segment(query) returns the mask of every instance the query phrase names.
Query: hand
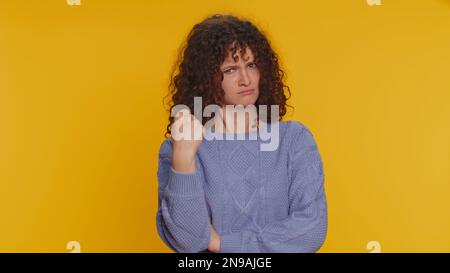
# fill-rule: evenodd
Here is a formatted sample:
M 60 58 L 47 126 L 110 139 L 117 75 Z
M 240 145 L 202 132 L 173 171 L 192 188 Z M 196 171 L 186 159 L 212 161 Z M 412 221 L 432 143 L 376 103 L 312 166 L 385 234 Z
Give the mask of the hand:
M 195 172 L 195 155 L 199 148 L 203 138 L 204 130 L 202 123 L 198 120 L 187 110 L 180 110 L 177 114 L 171 127 L 171 129 L 173 144 L 172 166 L 176 171 L 185 172 Z
M 208 250 L 212 252 L 217 253 L 220 251 L 220 245 L 221 239 L 220 237 L 215 230 L 211 224 L 210 225 L 211 231 L 210 242 L 208 246 Z

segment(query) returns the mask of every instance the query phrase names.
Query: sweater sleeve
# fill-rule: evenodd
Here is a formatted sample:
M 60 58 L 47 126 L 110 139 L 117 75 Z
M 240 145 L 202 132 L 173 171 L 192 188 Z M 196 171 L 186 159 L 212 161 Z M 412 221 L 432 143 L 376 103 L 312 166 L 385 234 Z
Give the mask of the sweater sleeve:
M 327 230 L 327 206 L 324 188 L 324 177 L 321 157 L 312 135 L 308 129 L 299 123 L 293 123 L 294 128 L 288 158 L 288 176 L 290 180 L 289 197 L 289 212 L 287 218 L 269 223 L 258 231 L 247 230 L 221 235 L 220 252 L 259 252 L 268 253 L 287 252 L 291 253 L 302 252 L 316 252 L 322 245 L 325 239 Z
M 159 160 L 157 176 L 158 178 L 158 208 L 156 220 L 158 233 L 163 242 L 175 252 L 200 252 L 207 249 L 210 239 L 209 217 L 203 189 L 204 177 L 202 167 L 196 155 L 196 170 L 192 173 L 176 172 L 172 167 L 172 140 L 169 138 L 162 143 L 159 153 Z

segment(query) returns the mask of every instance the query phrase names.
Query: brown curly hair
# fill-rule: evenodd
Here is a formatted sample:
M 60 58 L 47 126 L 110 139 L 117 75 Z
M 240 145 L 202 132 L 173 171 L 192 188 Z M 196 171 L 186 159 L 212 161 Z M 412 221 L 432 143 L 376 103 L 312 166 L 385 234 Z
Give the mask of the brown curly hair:
M 277 55 L 272 49 L 268 40 L 262 32 L 249 21 L 240 19 L 234 16 L 216 14 L 195 25 L 188 35 L 186 44 L 181 49 L 177 60 L 173 68 L 169 89 L 169 93 L 164 99 L 171 97 L 169 104 L 169 122 L 165 136 L 171 135 L 170 128 L 173 122 L 173 118 L 170 114 L 174 106 L 181 104 L 188 106 L 194 114 L 194 97 L 202 97 L 203 110 L 207 105 L 214 104 L 224 106 L 224 92 L 221 86 L 223 75 L 220 69 L 221 65 L 230 52 L 234 55 L 237 50 L 243 51 L 247 46 L 251 49 L 254 55 L 256 65 L 260 72 L 259 89 L 260 93 L 255 105 L 275 105 L 279 105 L 279 116 L 277 120 L 281 120 L 286 113 L 287 100 L 291 95 L 289 87 L 284 84 L 285 73 L 280 68 Z M 271 122 L 271 115 L 269 106 L 267 118 Z M 203 117 L 202 124 L 206 123 L 210 118 Z M 284 95 L 287 90 L 288 96 Z

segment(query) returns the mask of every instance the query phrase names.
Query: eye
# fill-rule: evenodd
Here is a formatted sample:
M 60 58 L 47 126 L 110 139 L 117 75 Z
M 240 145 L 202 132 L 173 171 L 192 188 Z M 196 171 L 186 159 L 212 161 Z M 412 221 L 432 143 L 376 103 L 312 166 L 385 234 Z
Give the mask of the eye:
M 229 74 L 235 71 L 235 68 L 229 68 L 225 70 L 224 69 L 223 73 L 228 74 Z
M 256 68 L 257 67 L 256 63 L 250 63 L 249 62 L 248 67 L 252 68 Z

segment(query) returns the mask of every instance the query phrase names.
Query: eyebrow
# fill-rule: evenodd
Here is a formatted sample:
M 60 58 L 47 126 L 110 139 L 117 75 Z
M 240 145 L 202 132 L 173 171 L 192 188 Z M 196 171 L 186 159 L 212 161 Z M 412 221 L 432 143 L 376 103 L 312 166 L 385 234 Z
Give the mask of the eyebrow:
M 234 68 L 238 66 L 234 63 L 232 63 L 228 62 L 231 64 L 225 64 L 223 68 L 224 69 L 230 68 Z M 245 62 L 245 64 L 253 63 L 255 61 L 253 60 L 251 61 Z

